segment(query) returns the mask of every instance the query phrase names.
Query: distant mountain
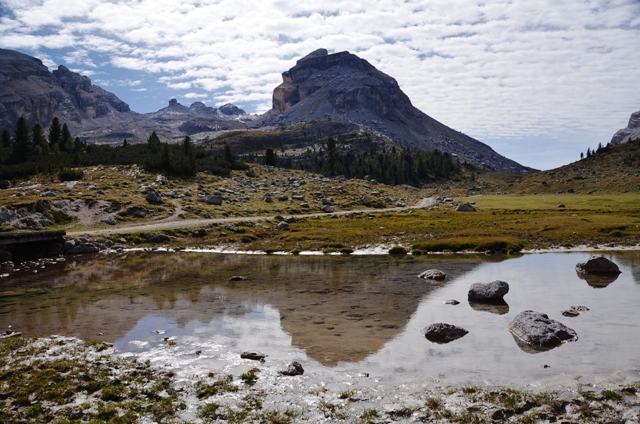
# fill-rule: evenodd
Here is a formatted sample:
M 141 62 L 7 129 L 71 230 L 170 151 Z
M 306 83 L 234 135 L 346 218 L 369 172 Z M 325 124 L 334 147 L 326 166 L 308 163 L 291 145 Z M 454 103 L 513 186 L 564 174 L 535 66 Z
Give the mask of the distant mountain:
M 615 133 L 610 142 L 612 144 L 619 144 L 623 143 L 628 142 L 630 137 L 633 140 L 640 138 L 640 111 L 631 114 L 628 125 L 626 128 L 621 129 Z
M 131 111 L 128 105 L 113 94 L 91 83 L 90 78 L 71 71 L 62 65 L 52 72 L 38 59 L 15 51 L 0 49 L 0 131 L 6 129 L 12 130 L 21 115 L 32 125 L 38 123 L 46 129 L 55 116 L 68 125 L 72 134 L 91 142 L 121 142 L 125 137 L 131 142 L 144 142 L 151 131 L 156 131 L 163 141 L 176 141 L 195 133 L 212 132 L 224 130 L 246 128 L 240 121 L 246 114 L 243 110 L 229 103 L 217 109 L 205 106 L 202 102 L 195 102 L 189 108 L 172 99 L 167 107 L 153 113 L 141 114 Z
M 142 114 L 131 111 L 128 105 L 116 96 L 91 83 L 90 79 L 61 66 L 51 73 L 38 59 L 13 51 L 0 49 L 0 130 L 13 129 L 18 118 L 23 115 L 31 125 L 38 123 L 47 128 L 55 115 L 68 124 L 73 135 L 94 143 L 115 143 L 127 138 L 129 142 L 144 142 L 151 131 L 156 131 L 161 140 L 177 142 L 188 134 L 196 141 L 210 141 L 231 130 L 256 130 L 268 132 L 275 128 L 318 121 L 342 121 L 345 125 L 313 124 L 313 132 L 303 125 L 300 138 L 292 133 L 291 138 L 303 142 L 324 142 L 329 135 L 343 134 L 348 127 L 350 133 L 364 134 L 365 139 L 375 139 L 381 149 L 385 145 L 448 152 L 464 163 L 469 163 L 480 168 L 518 174 L 526 174 L 535 171 L 500 155 L 488 146 L 435 120 L 414 107 L 393 78 L 381 72 L 366 61 L 348 52 L 330 54 L 323 48 L 297 61 L 295 66 L 283 74 L 283 83 L 274 89 L 272 109 L 262 116 L 248 115 L 239 107 L 229 104 L 216 109 L 197 101 L 187 107 L 172 99 L 166 107 L 152 113 Z M 320 128 L 331 130 L 331 134 L 315 133 Z
M 324 49 L 320 49 L 297 61 L 296 65 L 282 75 L 284 81 L 274 90 L 271 110 L 262 118 L 262 125 L 283 125 L 329 118 L 346 120 L 361 125 L 386 136 L 398 144 L 405 147 L 428 150 L 436 149 L 456 155 L 461 162 L 470 163 L 480 168 L 520 174 L 525 174 L 535 171 L 500 155 L 488 146 L 435 120 L 414 107 L 405 93 L 400 89 L 396 80 L 380 71 L 365 60 L 347 52 L 330 54 Z
M 0 129 L 13 128 L 17 120 L 22 116 L 31 124 L 38 123 L 45 127 L 49 125 L 53 117 L 57 116 L 68 125 L 74 134 L 86 128 L 95 127 L 134 120 L 138 114 L 131 111 L 128 105 L 113 94 L 91 84 L 90 79 L 73 72 L 62 65 L 52 73 L 40 60 L 14 51 L 0 49 Z

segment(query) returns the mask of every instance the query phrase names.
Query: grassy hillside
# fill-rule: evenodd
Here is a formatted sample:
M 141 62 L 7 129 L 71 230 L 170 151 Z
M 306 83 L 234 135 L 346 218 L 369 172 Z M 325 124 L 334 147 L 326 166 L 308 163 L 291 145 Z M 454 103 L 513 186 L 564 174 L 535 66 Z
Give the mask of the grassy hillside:
M 636 192 L 640 191 L 640 139 L 628 143 L 602 148 L 591 156 L 556 169 L 535 173 L 505 184 L 498 185 L 496 189 L 513 193 L 526 194 L 541 194 L 564 193 L 573 191 L 577 193 L 601 193 L 616 192 L 621 193 Z

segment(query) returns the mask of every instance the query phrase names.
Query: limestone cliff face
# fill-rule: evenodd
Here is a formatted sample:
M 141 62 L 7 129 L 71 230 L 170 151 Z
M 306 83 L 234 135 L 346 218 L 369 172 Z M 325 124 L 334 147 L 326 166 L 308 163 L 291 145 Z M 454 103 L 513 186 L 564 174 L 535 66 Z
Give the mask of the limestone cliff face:
M 470 163 L 481 168 L 523 174 L 534 171 L 498 154 L 485 144 L 450 128 L 428 116 L 413 106 L 409 98 L 400 88 L 396 80 L 380 71 L 365 60 L 347 52 L 330 54 L 324 49 L 320 49 L 297 61 L 295 66 L 282 74 L 283 82 L 274 90 L 271 109 L 262 120 L 265 125 L 281 125 L 327 118 L 342 119 L 365 126 L 386 136 L 402 146 L 427 150 L 436 149 L 456 155 L 460 161 Z
M 628 142 L 630 137 L 633 140 L 640 138 L 640 110 L 631 115 L 628 125 L 626 128 L 621 129 L 615 133 L 610 143 L 613 144 L 619 144 L 623 143 Z
M 77 133 L 89 127 L 130 120 L 134 113 L 130 111 L 129 106 L 114 95 L 92 84 L 88 77 L 79 75 L 62 66 L 51 73 L 40 60 L 14 51 L 0 49 L 0 129 L 12 128 L 22 115 L 31 125 L 38 123 L 45 127 L 48 126 L 54 116 L 58 116 L 62 121 L 68 124 L 73 133 Z

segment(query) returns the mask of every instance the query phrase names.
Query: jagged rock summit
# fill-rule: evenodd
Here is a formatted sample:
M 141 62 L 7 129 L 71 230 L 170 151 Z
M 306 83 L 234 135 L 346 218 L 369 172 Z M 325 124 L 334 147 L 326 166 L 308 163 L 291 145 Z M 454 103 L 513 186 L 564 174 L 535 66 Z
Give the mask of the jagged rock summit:
M 470 163 L 481 168 L 523 174 L 535 171 L 500 155 L 483 143 L 448 127 L 425 114 L 413 106 L 407 95 L 403 93 L 395 79 L 378 70 L 368 62 L 347 51 L 331 54 L 325 49 L 319 49 L 297 61 L 295 66 L 282 74 L 283 82 L 273 91 L 272 108 L 263 118 L 263 125 L 282 125 L 328 118 L 348 120 L 385 135 L 401 146 L 427 150 L 436 149 L 456 155 L 461 162 Z
M 0 128 L 13 128 L 17 120 L 22 116 L 32 124 L 38 123 L 44 126 L 48 126 L 53 117 L 57 116 L 69 125 L 72 132 L 76 133 L 85 128 L 133 120 L 136 114 L 131 112 L 129 106 L 112 93 L 92 84 L 89 78 L 73 72 L 61 65 L 52 74 L 40 60 L 15 51 L 0 49 Z
M 626 128 L 621 129 L 615 133 L 610 142 L 612 145 L 628 142 L 630 138 L 633 140 L 640 138 L 640 111 L 631 114 L 628 124 Z

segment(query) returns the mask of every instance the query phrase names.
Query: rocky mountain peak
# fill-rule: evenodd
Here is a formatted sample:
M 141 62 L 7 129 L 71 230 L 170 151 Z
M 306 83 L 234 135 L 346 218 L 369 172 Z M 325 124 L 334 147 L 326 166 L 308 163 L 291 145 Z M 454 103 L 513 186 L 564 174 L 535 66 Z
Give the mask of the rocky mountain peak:
M 621 129 L 615 133 L 610 142 L 612 144 L 619 144 L 627 142 L 630 138 L 633 140 L 640 138 L 640 110 L 631 114 L 628 124 L 626 128 Z
M 534 171 L 498 154 L 485 144 L 450 128 L 435 120 L 414 107 L 409 98 L 400 88 L 395 79 L 377 69 L 367 61 L 347 51 L 330 54 L 324 49 L 319 49 L 297 61 L 295 66 L 282 74 L 283 82 L 273 90 L 272 108 L 263 119 L 265 125 L 286 125 L 323 119 L 342 119 L 368 128 L 387 137 L 400 146 L 416 149 L 429 150 L 437 149 L 455 155 L 461 162 L 470 163 L 481 168 L 523 174 Z
M 232 116 L 239 116 L 247 114 L 244 110 L 230 103 L 228 103 L 218 108 L 219 112 L 223 114 L 223 115 Z
M 56 71 L 55 69 L 52 73 L 60 82 L 62 88 L 65 90 L 74 92 L 79 90 L 90 91 L 92 84 L 90 78 L 71 71 L 66 67 L 64 65 L 60 65 Z

